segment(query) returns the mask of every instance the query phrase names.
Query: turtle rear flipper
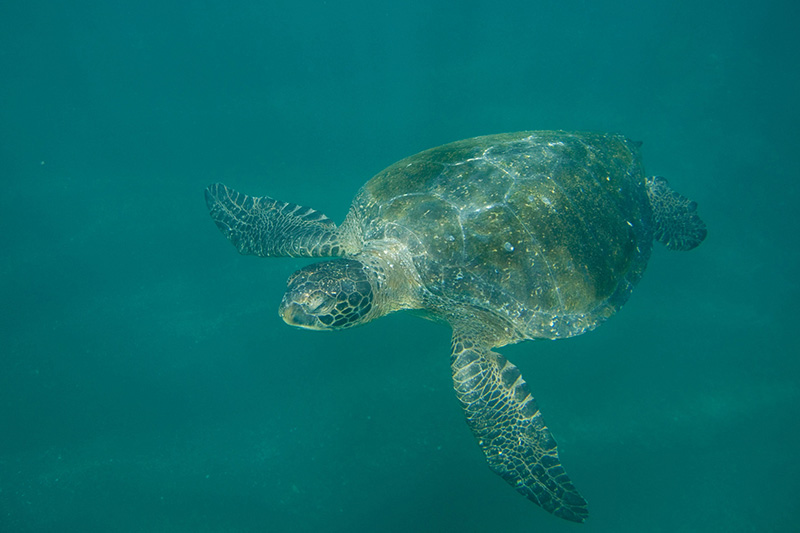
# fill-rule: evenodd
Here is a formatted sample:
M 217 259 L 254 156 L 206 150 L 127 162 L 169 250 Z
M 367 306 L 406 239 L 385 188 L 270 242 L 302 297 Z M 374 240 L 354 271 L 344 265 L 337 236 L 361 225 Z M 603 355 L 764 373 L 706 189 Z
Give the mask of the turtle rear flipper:
M 648 197 L 652 208 L 654 224 L 654 238 L 671 250 L 687 251 L 696 247 L 705 239 L 707 232 L 705 224 L 696 212 L 697 204 L 671 189 L 666 179 L 657 175 L 646 179 Z
M 265 257 L 285 256 L 302 257 L 324 257 L 341 256 L 344 252 L 340 244 L 335 223 L 322 213 L 311 208 L 300 206 L 296 204 L 278 201 L 268 197 L 252 197 L 238 192 L 219 183 L 207 187 L 205 192 L 206 202 L 211 215 L 217 226 L 241 254 Z
M 457 395 L 465 411 L 468 423 L 484 452 L 491 468 L 523 495 L 546 510 L 561 518 L 582 523 L 588 515 L 587 503 L 575 488 L 561 465 L 555 440 L 544 423 L 538 407 L 518 369 L 501 355 L 472 344 L 470 340 L 454 335 L 451 367 Z

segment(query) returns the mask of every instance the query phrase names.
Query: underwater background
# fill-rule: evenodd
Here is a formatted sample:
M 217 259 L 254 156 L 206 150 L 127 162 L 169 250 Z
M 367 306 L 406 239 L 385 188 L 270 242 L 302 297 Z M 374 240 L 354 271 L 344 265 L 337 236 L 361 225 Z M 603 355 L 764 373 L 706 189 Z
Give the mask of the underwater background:
M 797 2 L 439 1 L 103 2 L 3 2 L 0 14 L 0 532 L 220 532 L 385 531 L 800 532 L 800 371 L 798 255 L 800 42 L 795 31 L 800 14 Z M 589 505 L 590 517 L 583 526 L 558 519 L 523 498 L 488 468 L 451 388 L 448 328 L 401 312 L 347 332 L 319 333 L 290 328 L 276 314 L 287 276 L 310 260 L 241 257 L 213 225 L 202 197 L 205 186 L 219 180 L 242 191 L 312 206 L 341 222 L 358 187 L 383 167 L 426 148 L 477 135 L 529 129 L 610 130 L 643 141 L 644 166 L 696 201 L 710 231 L 704 244 L 690 253 L 673 253 L 656 244 L 648 270 L 624 309 L 593 333 L 563 341 L 528 342 L 500 349 L 522 371 L 560 447 L 563 465 Z

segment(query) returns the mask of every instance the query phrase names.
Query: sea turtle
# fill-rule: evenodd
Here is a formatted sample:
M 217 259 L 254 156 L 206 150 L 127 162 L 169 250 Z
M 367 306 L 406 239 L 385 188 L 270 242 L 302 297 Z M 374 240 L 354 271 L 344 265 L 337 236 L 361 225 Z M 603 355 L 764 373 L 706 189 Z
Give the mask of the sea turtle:
M 591 330 L 613 314 L 627 299 L 646 267 L 654 237 L 672 250 L 691 250 L 706 237 L 705 225 L 696 213 L 696 204 L 673 191 L 662 177 L 645 177 L 639 154 L 639 144 L 616 134 L 551 131 L 530 131 L 477 137 L 440 146 L 402 160 L 377 174 L 360 189 L 340 227 L 317 210 L 265 197 L 250 197 L 218 183 L 206 189 L 206 203 L 217 226 L 242 254 L 265 256 L 338 257 L 302 268 L 291 276 L 278 312 L 288 324 L 316 330 L 332 330 L 356 326 L 400 309 L 417 309 L 452 326 L 451 366 L 455 389 L 469 424 L 492 469 L 529 499 L 561 518 L 581 523 L 587 516 L 587 506 L 561 466 L 557 447 L 519 370 L 492 349 L 524 340 L 568 338 Z

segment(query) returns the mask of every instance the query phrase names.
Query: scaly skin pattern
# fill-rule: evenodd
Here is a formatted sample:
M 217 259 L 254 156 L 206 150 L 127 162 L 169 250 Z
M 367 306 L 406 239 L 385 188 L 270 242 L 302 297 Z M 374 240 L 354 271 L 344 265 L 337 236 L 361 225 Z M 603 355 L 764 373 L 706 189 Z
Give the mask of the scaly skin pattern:
M 328 257 L 344 255 L 344 250 L 340 244 L 336 226 L 327 216 L 313 209 L 286 202 L 278 201 L 268 197 L 253 197 L 240 193 L 221 184 L 215 184 L 206 189 L 206 202 L 212 217 L 220 230 L 242 254 L 266 257 L 288 256 L 295 257 Z
M 467 421 L 484 453 L 491 468 L 519 492 L 546 510 L 564 519 L 581 522 L 588 516 L 587 503 L 577 491 L 562 467 L 558 454 L 555 440 L 545 425 L 538 407 L 518 369 L 499 354 L 471 345 L 467 339 L 455 337 L 451 365 L 456 393 L 465 411 Z

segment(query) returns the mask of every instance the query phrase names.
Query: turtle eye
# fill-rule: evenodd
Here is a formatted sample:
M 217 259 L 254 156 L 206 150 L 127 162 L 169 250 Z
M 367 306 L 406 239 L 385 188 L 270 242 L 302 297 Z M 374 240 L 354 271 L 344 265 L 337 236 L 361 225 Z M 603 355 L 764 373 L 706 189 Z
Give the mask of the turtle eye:
M 305 305 L 309 313 L 315 314 L 324 308 L 327 307 L 331 300 L 328 296 L 321 292 L 315 290 L 315 292 L 306 297 Z

